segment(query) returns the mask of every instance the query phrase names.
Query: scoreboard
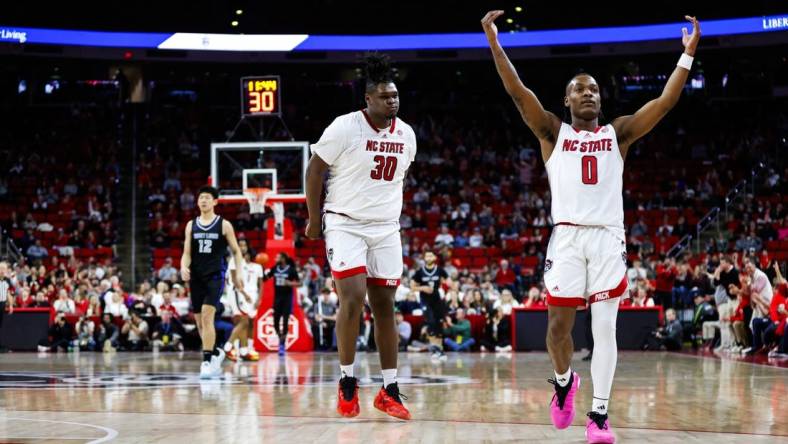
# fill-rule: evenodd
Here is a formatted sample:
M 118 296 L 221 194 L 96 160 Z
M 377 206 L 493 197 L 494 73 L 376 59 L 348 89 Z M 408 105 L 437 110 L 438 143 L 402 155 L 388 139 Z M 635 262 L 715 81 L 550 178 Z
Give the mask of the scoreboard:
M 281 81 L 279 76 L 251 76 L 241 78 L 241 114 L 243 117 L 250 116 L 268 116 L 270 115 L 281 116 Z

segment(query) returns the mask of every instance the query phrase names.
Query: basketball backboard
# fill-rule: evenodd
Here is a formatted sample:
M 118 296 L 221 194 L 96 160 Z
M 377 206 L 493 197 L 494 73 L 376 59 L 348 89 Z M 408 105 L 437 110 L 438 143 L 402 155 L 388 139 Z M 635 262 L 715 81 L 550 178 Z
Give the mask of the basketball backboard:
M 221 202 L 245 202 L 244 189 L 253 188 L 267 188 L 273 191 L 268 196 L 269 200 L 285 202 L 303 202 L 305 198 L 305 177 L 309 154 L 309 142 L 264 142 L 218 143 L 211 144 L 211 156 L 210 181 L 219 191 Z

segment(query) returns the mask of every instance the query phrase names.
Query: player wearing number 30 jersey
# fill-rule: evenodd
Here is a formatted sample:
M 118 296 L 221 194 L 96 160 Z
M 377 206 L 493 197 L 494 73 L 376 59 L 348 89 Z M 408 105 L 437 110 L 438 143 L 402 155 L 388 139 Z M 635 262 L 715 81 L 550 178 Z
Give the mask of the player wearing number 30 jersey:
M 321 227 L 325 237 L 327 258 L 337 287 L 340 302 L 336 330 L 341 374 L 337 410 L 341 416 L 351 417 L 359 415 L 358 383 L 353 370 L 356 340 L 364 301 L 367 296 L 376 321 L 376 342 L 379 350 L 384 384 L 374 402 L 376 408 L 392 416 L 409 420 L 410 414 L 402 403 L 396 379 L 398 336 L 394 319 L 394 293 L 403 271 L 402 250 L 399 221 L 402 209 L 404 178 L 416 154 L 416 137 L 411 127 L 398 118 L 399 96 L 387 56 L 372 54 L 366 57 L 366 108 L 336 118 L 312 147 L 313 154 L 307 170 L 306 193 L 309 218 L 306 235 L 311 238 L 319 238 Z M 328 172 L 327 193 L 322 214 L 319 207 L 324 172 Z
M 320 157 L 330 167 L 324 209 L 325 213 L 342 214 L 355 220 L 383 222 L 397 222 L 401 214 L 405 173 L 416 155 L 416 141 L 414 132 L 410 126 L 394 116 L 388 128 L 378 128 L 365 109 L 337 117 L 325 130 L 319 141 L 312 146 L 312 152 Z

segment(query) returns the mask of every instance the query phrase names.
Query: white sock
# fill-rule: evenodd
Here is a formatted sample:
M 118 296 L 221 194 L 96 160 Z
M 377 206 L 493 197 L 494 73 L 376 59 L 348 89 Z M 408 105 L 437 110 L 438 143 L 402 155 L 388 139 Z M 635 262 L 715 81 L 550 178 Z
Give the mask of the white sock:
M 229 352 L 232 350 L 233 346 L 233 345 L 230 341 L 226 341 L 223 347 L 225 351 L 225 352 Z
M 254 344 L 253 339 L 248 339 L 247 342 L 247 346 L 250 350 L 254 350 Z
M 592 405 L 592 411 L 606 416 L 608 409 L 608 400 L 601 399 L 594 397 Z
M 236 339 L 235 341 L 234 339 L 233 345 L 236 350 L 239 350 L 240 348 L 240 340 Z
M 554 371 L 555 376 L 555 380 L 556 380 L 559 386 L 564 387 L 568 384 L 572 373 L 571 367 L 569 367 L 566 372 L 562 374 L 558 374 L 558 373 Z
M 397 382 L 397 369 L 396 368 L 392 369 L 383 369 L 382 372 L 383 380 L 383 384 L 384 388 L 389 386 L 389 385 Z
M 354 377 L 354 363 L 352 363 L 348 365 L 340 365 L 341 378 L 342 377 Z
M 241 356 L 246 356 L 248 353 L 248 348 L 246 347 L 242 347 L 241 346 L 240 351 Z
M 616 298 L 605 301 L 597 302 L 591 305 L 592 315 L 592 331 L 594 342 L 594 347 L 591 365 L 591 372 L 593 387 L 593 405 L 592 410 L 601 414 L 607 414 L 617 360 L 616 323 L 618 308 L 618 302 Z

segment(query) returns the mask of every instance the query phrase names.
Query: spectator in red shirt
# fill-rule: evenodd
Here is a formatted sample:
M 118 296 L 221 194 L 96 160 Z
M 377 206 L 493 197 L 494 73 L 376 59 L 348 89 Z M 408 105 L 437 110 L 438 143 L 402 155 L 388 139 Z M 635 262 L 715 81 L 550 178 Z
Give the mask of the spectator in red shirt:
M 533 308 L 542 308 L 547 306 L 541 292 L 538 287 L 531 287 L 528 292 L 527 298 L 524 300 L 523 305 L 524 307 Z
M 158 314 L 160 315 L 165 311 L 171 312 L 173 316 L 176 320 L 180 318 L 177 310 L 172 304 L 172 294 L 176 291 L 172 290 L 172 292 L 163 292 L 163 302 L 158 309 Z
M 777 284 L 777 291 L 774 292 L 770 303 L 768 321 L 763 323 L 753 323 L 753 344 L 752 353 L 767 353 L 771 347 L 772 343 L 777 339 L 777 330 L 782 324 L 784 329 L 784 322 L 788 311 L 786 311 L 786 283 L 782 277 L 779 265 L 776 261 L 774 267 L 776 274 L 775 281 Z
M 495 281 L 498 288 L 500 292 L 504 289 L 508 289 L 514 293 L 514 284 L 516 280 L 516 277 L 513 271 L 509 266 L 509 262 L 503 258 L 500 262 L 500 268 L 495 276 Z
M 663 262 L 657 265 L 656 270 L 656 282 L 655 297 L 658 304 L 662 305 L 663 309 L 672 308 L 672 293 L 676 275 L 678 271 L 676 267 L 675 259 L 671 258 L 666 258 Z
M 17 297 L 16 306 L 24 308 L 33 306 L 35 303 L 35 299 L 33 295 L 29 289 L 23 288 L 20 295 Z
M 741 350 L 749 347 L 748 325 L 744 322 L 746 321 L 745 311 L 750 305 L 750 286 L 751 280 L 748 275 L 743 273 L 739 275 L 740 287 L 730 284 L 729 289 L 729 293 L 738 297 L 738 306 L 734 314 L 730 319 L 732 323 L 737 345 L 731 349 L 735 353 L 740 352 Z
M 74 301 L 75 306 L 76 310 L 76 314 L 81 316 L 87 314 L 88 309 L 90 305 L 90 301 L 85 291 L 80 289 L 76 294 Z
M 779 264 L 775 262 L 774 266 L 776 273 L 776 279 L 777 289 L 774 294 L 773 299 L 782 298 L 783 302 L 781 305 L 777 305 L 776 311 L 779 316 L 779 322 L 775 331 L 776 336 L 780 339 L 778 348 L 769 353 L 769 357 L 777 357 L 784 358 L 788 357 L 788 334 L 786 334 L 786 325 L 788 322 L 788 283 L 782 275 L 779 268 Z

